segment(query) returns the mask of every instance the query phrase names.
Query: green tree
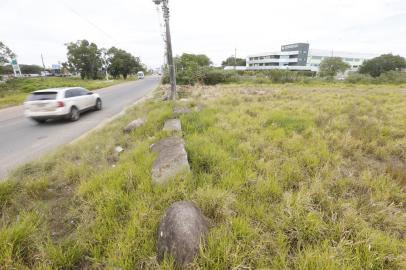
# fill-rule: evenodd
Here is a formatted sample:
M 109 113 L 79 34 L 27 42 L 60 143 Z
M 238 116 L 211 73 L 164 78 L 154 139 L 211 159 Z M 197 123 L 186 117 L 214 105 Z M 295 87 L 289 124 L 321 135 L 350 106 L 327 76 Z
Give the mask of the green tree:
M 37 65 L 20 65 L 21 72 L 24 74 L 41 74 L 41 72 L 43 69 L 43 68 Z
M 175 62 L 177 73 L 177 81 L 181 84 L 188 84 L 193 85 L 197 82 L 202 82 L 204 78 L 204 75 L 209 68 L 212 63 L 210 59 L 206 55 L 200 54 L 199 55 L 193 54 L 189 54 L 185 53 L 180 56 L 175 57 Z
M 222 62 L 222 65 L 223 67 L 228 66 L 246 66 L 246 59 L 238 58 L 234 58 L 236 57 L 232 56 L 226 59 L 226 60 Z
M 2 68 L 4 65 L 5 64 L 9 63 L 12 58 L 16 57 L 16 56 L 5 44 L 0 41 L 0 75 L 2 72 Z
M 338 57 L 331 57 L 323 59 L 323 60 L 320 65 L 320 76 L 325 77 L 331 76 L 332 77 L 336 76 L 339 72 L 344 72 L 351 67 L 350 66 L 350 65 L 343 61 L 342 58 Z
M 144 71 L 144 68 L 141 63 L 139 58 L 134 56 L 130 53 L 118 48 L 112 47 L 107 52 L 108 57 L 107 62 L 109 65 L 108 70 L 111 75 L 116 78 L 122 75 L 124 79 L 127 79 L 128 75 L 135 72 L 140 71 Z
M 391 54 L 385 54 L 380 56 L 364 62 L 361 66 L 359 70 L 360 74 L 368 74 L 374 77 L 378 77 L 383 73 L 390 71 L 398 71 L 404 68 L 406 68 L 406 59 L 400 56 L 395 56 Z
M 71 68 L 80 73 L 82 79 L 98 79 L 98 73 L 102 66 L 101 52 L 95 43 L 90 43 L 86 40 L 81 40 L 74 43 L 72 42 L 67 45 L 68 52 L 67 54 L 68 60 L 68 64 Z
M 200 54 L 198 55 L 194 54 L 190 54 L 184 53 L 179 58 L 179 56 L 175 58 L 176 67 L 178 70 L 182 70 L 192 68 L 203 67 L 207 67 L 211 65 L 212 63 L 210 59 L 206 55 Z

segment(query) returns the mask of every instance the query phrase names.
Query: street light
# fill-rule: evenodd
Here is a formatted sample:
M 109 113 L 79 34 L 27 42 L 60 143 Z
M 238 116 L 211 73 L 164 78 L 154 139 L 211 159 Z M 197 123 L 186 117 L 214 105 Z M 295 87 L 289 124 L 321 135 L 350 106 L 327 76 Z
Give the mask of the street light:
M 157 5 L 158 5 L 162 4 L 163 14 L 165 22 L 166 34 L 166 49 L 167 61 L 169 70 L 171 87 L 170 99 L 175 101 L 176 97 L 176 80 L 175 65 L 174 65 L 172 49 L 171 37 L 169 21 L 169 12 L 168 1 L 170 0 L 151 0 Z

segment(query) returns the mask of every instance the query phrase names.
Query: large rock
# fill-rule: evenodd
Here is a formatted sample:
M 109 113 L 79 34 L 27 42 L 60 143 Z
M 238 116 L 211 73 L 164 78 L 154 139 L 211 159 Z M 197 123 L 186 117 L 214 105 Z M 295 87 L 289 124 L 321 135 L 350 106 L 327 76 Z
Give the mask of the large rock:
M 167 131 L 171 132 L 176 131 L 181 131 L 181 123 L 179 119 L 170 119 L 166 121 L 164 125 L 163 131 Z
M 161 184 L 165 183 L 171 178 L 182 172 L 186 172 L 190 171 L 190 167 L 188 162 L 187 153 L 185 149 L 185 144 L 183 139 L 178 137 L 171 137 L 162 140 L 152 146 L 152 151 L 158 153 L 158 157 L 155 162 L 152 169 L 152 177 L 154 182 Z
M 167 256 L 172 256 L 179 267 L 184 267 L 191 263 L 199 253 L 199 246 L 207 241 L 208 225 L 206 218 L 203 215 L 201 211 L 194 203 L 185 201 L 175 203 L 167 210 L 160 223 L 158 234 L 158 242 L 157 246 L 158 252 L 158 261 L 161 262 Z
M 124 130 L 125 133 L 129 133 L 140 127 L 146 123 L 146 119 L 144 118 L 140 118 L 138 119 L 137 119 L 132 122 L 125 127 Z

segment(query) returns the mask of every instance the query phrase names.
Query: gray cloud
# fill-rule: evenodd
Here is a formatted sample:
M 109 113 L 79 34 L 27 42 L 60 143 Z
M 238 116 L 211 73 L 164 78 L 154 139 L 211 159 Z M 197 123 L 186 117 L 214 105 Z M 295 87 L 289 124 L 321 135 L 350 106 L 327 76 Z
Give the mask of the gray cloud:
M 176 55 L 185 52 L 208 54 L 217 65 L 237 48 L 239 56 L 244 57 L 248 54 L 257 52 L 275 50 L 283 43 L 307 41 L 315 48 L 377 53 L 391 52 L 406 55 L 405 15 L 406 11 L 406 2 L 402 0 L 287 0 L 283 1 L 255 0 L 247 1 L 227 0 L 170 0 L 174 50 Z M 20 62 L 40 64 L 40 54 L 44 53 L 47 65 L 66 60 L 65 43 L 85 38 L 103 47 L 117 46 L 127 50 L 138 56 L 151 67 L 159 66 L 163 60 L 164 48 L 159 25 L 160 20 L 152 0 L 119 0 L 115 1 L 99 0 L 64 0 L 60 1 L 46 0 L 1 0 L 0 39 L 11 47 L 19 56 Z

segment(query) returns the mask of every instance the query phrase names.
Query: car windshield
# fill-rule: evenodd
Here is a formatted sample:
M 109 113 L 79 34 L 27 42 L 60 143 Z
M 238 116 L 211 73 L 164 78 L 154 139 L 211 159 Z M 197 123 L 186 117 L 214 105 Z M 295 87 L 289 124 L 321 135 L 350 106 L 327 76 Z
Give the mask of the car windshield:
M 57 93 L 55 92 L 36 92 L 38 93 L 34 93 L 28 97 L 28 101 L 32 101 L 47 100 L 55 100 L 57 95 Z

